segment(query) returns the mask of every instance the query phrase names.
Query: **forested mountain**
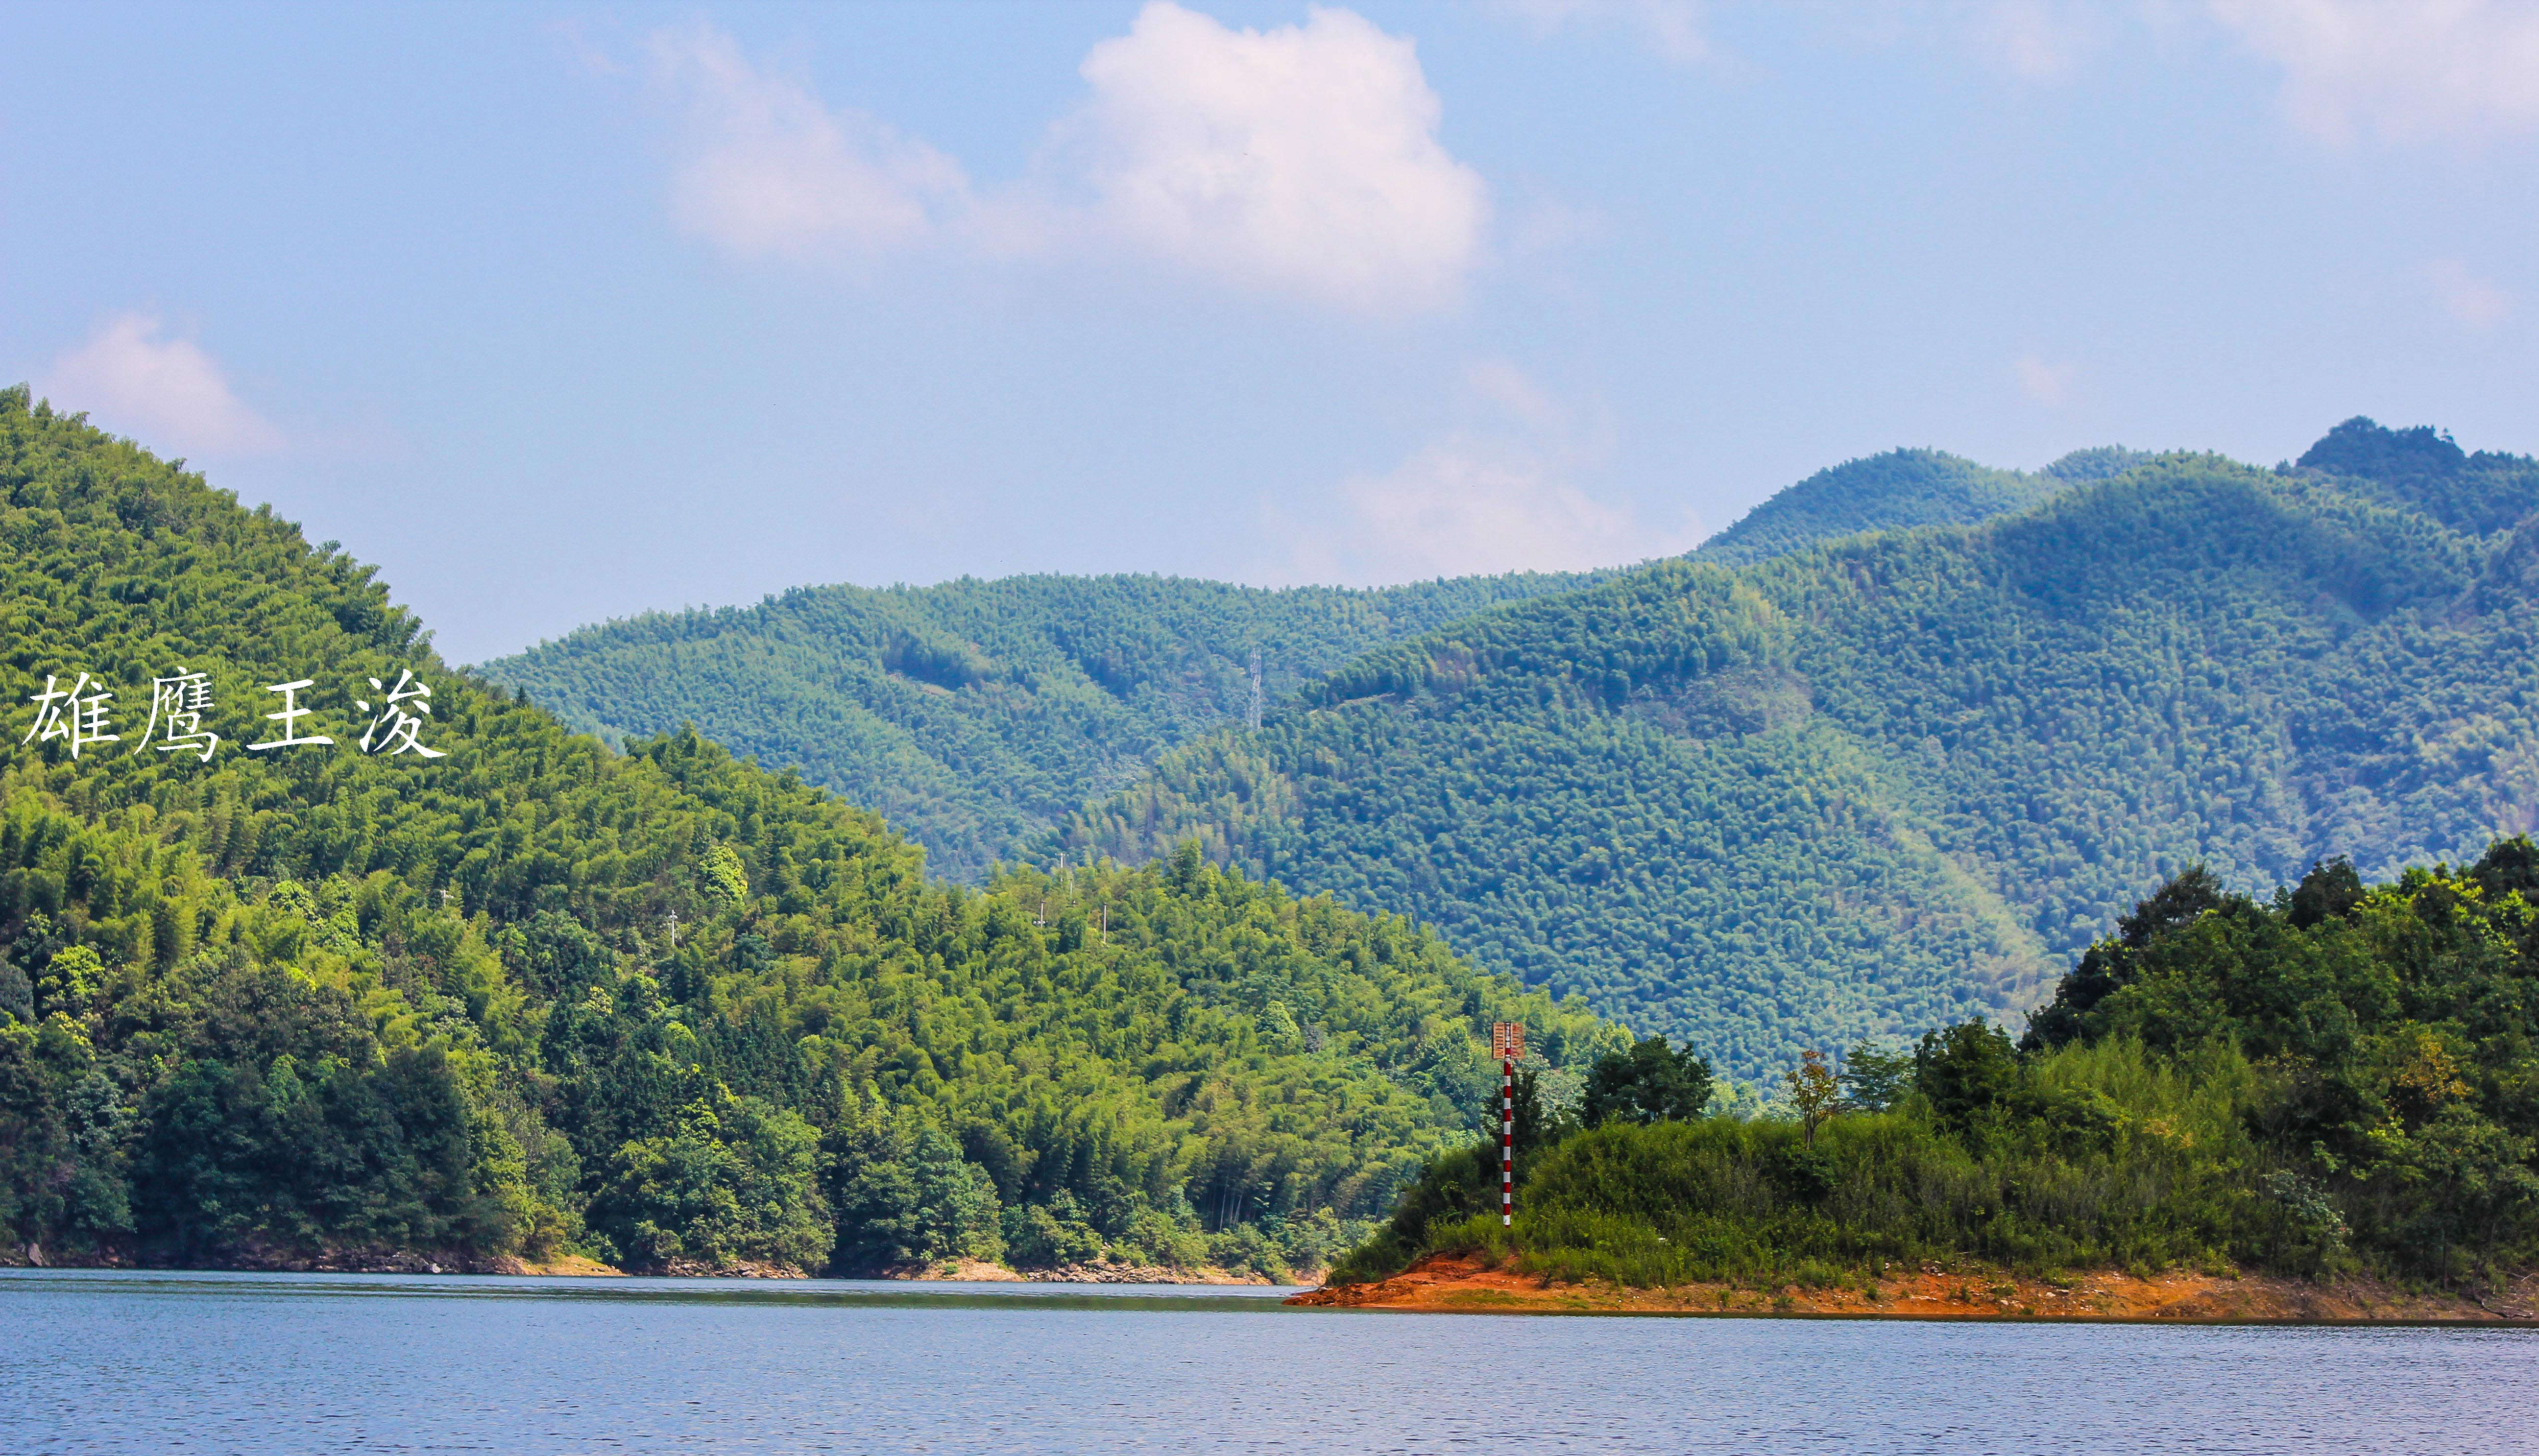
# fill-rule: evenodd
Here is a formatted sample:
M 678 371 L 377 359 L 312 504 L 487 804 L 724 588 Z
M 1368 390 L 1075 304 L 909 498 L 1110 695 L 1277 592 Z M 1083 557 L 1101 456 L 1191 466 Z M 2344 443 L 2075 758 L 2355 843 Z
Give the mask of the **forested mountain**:
M 1593 576 L 1530 573 L 1437 581 L 1376 590 L 1268 589 L 1157 576 L 969 578 L 926 588 L 807 587 L 751 607 L 644 616 L 581 630 L 483 669 L 585 732 L 641 737 L 689 725 L 771 766 L 789 766 L 900 827 L 926 848 L 935 872 L 975 882 L 1023 838 L 1141 775 L 1165 750 L 1249 718 L 1254 652 L 1260 653 L 1262 702 L 1271 705 L 1367 649 L 1432 629 L 1495 603 L 1577 588 Z
M 2149 885 L 2200 861 L 2234 888 L 2298 880 L 2314 858 L 2348 853 L 2367 874 L 2464 854 L 2539 816 L 2538 468 L 2528 457 L 2463 453 L 2434 430 L 2389 431 L 2358 419 L 2278 474 L 2207 456 L 2162 455 L 1990 524 L 1860 538 L 1738 569 L 1683 560 L 1652 564 L 1576 594 L 1503 607 L 1349 664 L 1313 690 L 1308 708 L 1170 755 L 1148 781 L 1077 817 L 1051 846 L 1137 859 L 1197 832 L 1215 856 L 1288 885 L 1420 917 L 1481 962 L 1586 998 L 1639 1029 L 1685 1035 L 1741 1077 L 1777 1069 L 1800 1050 L 2023 1009 Z
M 1691 560 L 1731 564 L 1750 563 L 1866 531 L 1968 524 L 2028 507 L 2072 484 L 2120 472 L 2141 457 L 2120 446 L 2075 452 L 2033 474 L 1993 469 L 1935 449 L 1898 449 L 1826 469 L 1774 495 L 1691 553 Z
M 584 1250 L 640 1268 L 874 1268 L 961 1256 L 1279 1267 L 1314 1262 L 1443 1144 L 1461 1139 L 1488 1076 L 1475 1029 L 1521 1016 L 1555 1063 L 1591 1056 L 1613 1034 L 1583 1012 L 1473 969 L 1408 921 L 1295 897 L 1185 856 L 1165 865 L 1011 873 L 980 891 L 926 882 L 921 853 L 865 812 L 681 731 L 611 749 L 438 660 L 370 570 L 139 449 L 32 402 L 25 387 L 0 392 L 0 693 L 12 708 L 0 761 L 0 1218 L 10 1257 L 227 1262 L 425 1252 L 479 1260 Z
M 575 728 L 611 737 L 647 736 L 689 726 L 772 767 L 788 766 L 885 818 L 926 847 L 935 872 L 975 882 L 1001 856 L 1094 799 L 1132 784 L 1171 749 L 1249 720 L 1253 702 L 1252 654 L 1260 653 L 1262 704 L 1272 710 L 1309 683 L 1368 650 L 1427 632 L 1491 606 L 1580 589 L 1612 573 L 1524 573 L 1353 590 L 1321 587 L 1272 590 L 1178 578 L 1035 576 L 876 590 L 847 585 L 799 588 L 752 607 L 644 616 L 594 627 L 484 667 L 487 677 L 528 694 Z M 1975 521 L 2028 504 L 2129 451 L 2083 451 L 2034 476 L 1989 469 L 1934 450 L 1900 450 L 1827 470 L 1780 493 L 1703 546 L 1694 558 L 1744 563 L 1873 529 Z

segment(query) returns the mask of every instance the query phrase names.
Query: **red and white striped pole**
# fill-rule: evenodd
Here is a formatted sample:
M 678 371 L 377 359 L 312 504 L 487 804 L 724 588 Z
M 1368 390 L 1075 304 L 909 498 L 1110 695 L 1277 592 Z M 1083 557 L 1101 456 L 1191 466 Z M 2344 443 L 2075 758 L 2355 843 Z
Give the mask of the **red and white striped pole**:
M 1502 1227 L 1512 1226 L 1513 1197 L 1513 1056 L 1503 1056 L 1502 1122 Z
M 1497 1023 L 1492 1027 L 1492 1052 L 1502 1060 L 1502 1227 L 1513 1227 L 1513 1130 L 1514 1124 L 1513 1064 L 1524 1055 L 1523 1025 L 1516 1023 Z

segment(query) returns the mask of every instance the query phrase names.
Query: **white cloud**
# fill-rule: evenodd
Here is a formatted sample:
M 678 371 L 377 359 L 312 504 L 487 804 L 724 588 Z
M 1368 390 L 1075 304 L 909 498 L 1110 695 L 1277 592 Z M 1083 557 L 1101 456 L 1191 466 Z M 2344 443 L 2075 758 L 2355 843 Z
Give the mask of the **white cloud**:
M 1549 428 L 1566 425 L 1570 413 L 1513 364 L 1503 360 L 1485 360 L 1471 364 L 1466 371 L 1466 386 L 1475 397 L 1531 427 Z
M 1095 44 L 1080 68 L 1095 95 L 1061 131 L 1096 196 L 1096 225 L 1132 244 L 1238 284 L 1309 296 L 1366 310 L 1388 312 L 1451 302 L 1480 253 L 1489 204 L 1481 177 L 1450 155 L 1436 137 L 1442 103 L 1426 82 L 1410 39 L 1392 35 L 1349 11 L 1316 8 L 1304 25 L 1241 32 L 1163 0 L 1142 9 L 1128 35 Z
M 1225 282 L 1384 314 L 1451 303 L 1482 254 L 1490 208 L 1485 184 L 1437 140 L 1442 105 L 1422 74 L 1413 43 L 1343 10 L 1314 8 L 1304 25 L 1241 32 L 1163 0 L 1140 11 L 1127 34 L 1094 44 L 1080 66 L 1091 97 L 1054 129 L 1038 175 L 1004 189 L 974 189 L 957 161 L 864 113 L 829 105 L 805 84 L 754 64 L 727 35 L 705 27 L 656 33 L 652 44 L 654 78 L 684 111 L 670 209 L 681 228 L 741 258 L 806 258 L 930 247 L 1018 256 L 1099 249 L 1156 255 Z
M 1544 34 L 1571 25 L 1618 23 L 1638 32 L 1646 44 L 1661 57 L 1683 65 L 1710 59 L 1713 51 L 1701 23 L 1701 7 L 1692 0 L 1503 0 L 1501 8 L 1519 16 Z
M 2034 354 L 2020 356 L 2014 364 L 2014 373 L 2021 391 L 2033 401 L 2051 407 L 2060 406 L 2068 400 L 2078 367 L 2068 363 L 2051 363 Z
M 1602 241 L 1611 232 L 1610 218 L 1598 208 L 1558 198 L 1538 185 L 1519 197 L 1504 226 L 1503 255 L 1529 259 Z
M 281 449 L 283 434 L 236 396 L 218 364 L 192 340 L 164 337 L 162 320 L 136 311 L 106 319 L 83 345 L 57 358 L 42 382 L 41 393 L 61 411 L 91 413 L 103 425 L 127 431 L 150 448 L 172 455 L 255 453 Z
M 1689 550 L 1703 534 L 1689 512 L 1673 525 L 1650 523 L 1629 503 L 1614 504 L 1589 495 L 1575 479 L 1606 452 L 1605 429 L 1597 412 L 1573 410 L 1506 362 L 1491 359 L 1468 367 L 1463 394 L 1477 416 L 1474 427 L 1425 444 L 1388 472 L 1350 477 L 1338 488 L 1337 508 L 1310 523 L 1275 522 L 1290 559 L 1278 574 L 1288 580 L 1379 584 L 1438 576 L 1525 569 L 1563 570 L 1619 564 Z
M 1564 477 L 1557 465 L 1526 450 L 1469 438 L 1430 444 L 1385 475 L 1350 480 L 1341 493 L 1353 520 L 1329 562 L 1343 578 L 1371 583 L 1520 569 L 1566 570 L 1617 564 L 1690 549 L 1701 534 L 1688 521 L 1677 529 L 1650 529 L 1632 508 L 1598 501 Z
M 2511 311 L 2512 298 L 2492 282 L 2471 273 L 2459 261 L 2446 259 L 2435 261 L 2426 271 L 2443 309 L 2456 321 L 2474 330 L 2486 330 L 2501 322 Z
M 671 186 L 670 212 L 678 226 L 739 257 L 808 258 L 842 252 L 867 255 L 927 240 L 945 213 L 967 207 L 969 184 L 954 160 L 861 112 L 831 108 L 802 84 L 753 66 L 729 37 L 707 27 L 657 33 L 651 47 L 656 82 L 682 101 L 686 123 Z
M 2102 10 L 2059 0 L 1992 0 L 1972 8 L 1968 15 L 1968 30 L 1980 53 L 2022 79 L 2037 83 L 2057 80 L 2068 74 L 2083 55 L 2103 43 L 2106 17 Z
M 2212 0 L 2213 13 L 2250 47 L 2285 70 L 2284 103 L 2297 126 L 2330 141 L 2347 142 L 2366 130 L 2402 141 L 2450 136 L 2472 137 L 2539 126 L 2539 5 L 2513 0 Z

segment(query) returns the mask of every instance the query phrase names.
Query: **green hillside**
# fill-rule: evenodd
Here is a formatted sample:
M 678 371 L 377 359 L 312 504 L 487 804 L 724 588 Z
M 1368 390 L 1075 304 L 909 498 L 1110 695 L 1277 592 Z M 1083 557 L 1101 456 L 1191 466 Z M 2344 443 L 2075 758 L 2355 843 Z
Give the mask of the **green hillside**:
M 1318 587 L 1272 590 L 1178 578 L 1034 576 L 879 590 L 844 585 L 795 589 L 753 607 L 644 616 L 589 628 L 483 667 L 489 679 L 528 694 L 576 729 L 611 737 L 645 737 L 689 725 L 769 766 L 796 766 L 808 780 L 879 813 L 926 848 L 936 872 L 975 883 L 995 863 L 1086 803 L 1135 782 L 1169 750 L 1247 721 L 1252 707 L 1251 654 L 1261 653 L 1263 705 L 1272 711 L 1313 681 L 1370 649 L 1428 632 L 1493 605 L 1578 590 L 1613 573 L 1523 573 L 1356 590 Z M 2035 476 L 1988 469 L 1937 451 L 1905 449 L 1833 468 L 1781 492 L 1699 549 L 1694 559 L 1748 562 L 1873 529 L 1975 521 L 2030 504 L 2123 450 L 2083 451 Z
M 1271 705 L 1367 649 L 1432 629 L 1494 603 L 1577 588 L 1593 576 L 1525 573 L 1367 590 L 1328 588 L 1266 589 L 1158 576 L 1022 577 L 876 590 L 847 585 L 795 589 L 754 607 L 645 616 L 583 629 L 482 669 L 584 732 L 642 737 L 690 725 L 770 766 L 796 766 L 808 780 L 880 813 L 926 847 L 936 872 L 975 882 L 1016 843 L 1087 802 L 1135 780 L 1167 749 L 1248 719 L 1253 651 L 1261 652 L 1263 702 Z
M 2396 432 L 2357 420 L 2280 475 L 2206 456 L 2164 456 L 1989 524 L 1858 539 L 1738 569 L 1693 561 L 1656 563 L 1574 595 L 1504 607 L 1351 663 L 1317 689 L 1310 709 L 1169 756 L 1148 781 L 1077 816 L 1058 843 L 1134 861 L 1191 833 L 1250 873 L 1432 923 L 1464 952 L 1652 1030 L 1685 1035 L 1742 1078 L 1786 1066 L 1799 1050 L 2022 1009 L 2147 886 L 2200 861 L 2237 888 L 2298 879 L 2315 857 L 2349 853 L 2367 874 L 2458 855 L 2539 817 L 2539 660 L 2532 651 L 2539 556 L 2539 467 L 2525 456 L 2465 455 L 2432 430 Z
M 1837 1077 L 1818 1068 L 1792 1079 L 1805 1120 L 1610 1118 L 1592 1129 L 1555 1113 L 1518 1157 L 1519 1212 L 1512 1234 L 1500 1227 L 1496 1146 L 1439 1159 L 1341 1276 L 1385 1277 L 1427 1249 L 1494 1248 L 1541 1274 L 1653 1287 L 1721 1280 L 1755 1291 L 1875 1280 L 1891 1266 L 1997 1265 L 2041 1275 L 2072 1268 L 2243 1265 L 2305 1276 L 2356 1271 L 2496 1291 L 2539 1258 L 2539 848 L 2521 835 L 2492 843 L 2471 866 L 2414 868 L 2376 887 L 2337 860 L 2261 899 L 2228 893 L 2200 869 L 2162 885 L 2065 977 L 2023 1046 L 1975 1023 L 1927 1033 L 1909 1056 L 1856 1052 Z
M 2070 454 L 2035 475 L 1990 468 L 1935 449 L 1899 449 L 1831 467 L 1774 495 L 1699 547 L 1690 559 L 1732 565 L 1750 563 L 1866 531 L 1971 524 L 2036 504 L 2071 484 L 2119 472 L 2135 461 L 2138 454 L 2115 446 Z
M 643 1268 L 872 1268 L 961 1256 L 1278 1267 L 1311 1262 L 1388 1202 L 1428 1152 L 1462 1138 L 1489 1069 L 1475 1036 L 1494 1018 L 1523 1017 L 1556 1062 L 1592 1057 L 1613 1034 L 1585 1014 L 1473 969 L 1407 921 L 1290 895 L 1201 863 L 1013 873 L 977 892 L 926 881 L 921 853 L 869 814 L 684 732 L 632 742 L 622 754 L 440 662 L 369 569 L 137 448 L 31 402 L 24 386 L 0 396 L 0 692 L 12 715 L 0 752 L 0 1221 L 10 1257 L 207 1263 L 593 1253 Z

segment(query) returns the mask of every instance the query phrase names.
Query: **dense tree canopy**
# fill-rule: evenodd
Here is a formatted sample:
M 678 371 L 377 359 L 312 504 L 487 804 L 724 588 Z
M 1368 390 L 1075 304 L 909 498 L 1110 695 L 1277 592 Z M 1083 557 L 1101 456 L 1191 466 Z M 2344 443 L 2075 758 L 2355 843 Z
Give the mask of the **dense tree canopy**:
M 1993 469 L 1933 449 L 1899 449 L 1830 467 L 1774 495 L 1700 546 L 1689 559 L 1729 565 L 1750 564 L 1870 530 L 1904 530 L 1927 526 L 1971 524 L 2037 504 L 2074 482 L 2119 472 L 2134 462 L 2135 453 L 2116 446 L 2077 452 L 2034 474 Z
M 922 851 L 798 777 L 760 771 L 688 730 L 611 748 L 444 665 L 367 568 L 135 447 L 36 405 L 22 387 L 0 395 L 0 698 L 13 705 L 0 764 L 0 1226 L 54 1258 L 295 1259 L 335 1248 L 542 1255 L 579 1248 L 647 1268 L 868 1267 L 964 1256 L 1306 1265 L 1389 1201 L 1426 1153 L 1460 1139 L 1489 1069 L 1475 1035 L 1493 1020 L 1526 1020 L 1552 1062 L 1587 1061 L 1616 1035 L 1583 1012 L 1473 969 L 1412 923 L 1295 896 L 1184 854 L 1132 871 L 1076 861 L 968 890 L 926 881 Z M 198 719 L 179 725 L 153 683 L 201 675 Z M 378 732 L 389 695 L 418 682 L 431 695 L 403 698 L 417 753 Z M 222 740 L 208 755 L 158 750 L 185 727 Z M 276 735 L 336 741 L 253 752 Z
M 2470 867 L 2412 867 L 2388 883 L 2367 886 L 2346 863 L 2323 864 L 2265 900 L 2229 892 L 2198 867 L 2167 880 L 2069 972 L 2022 1047 L 1999 1027 L 1972 1020 L 1924 1033 L 1908 1057 L 1863 1047 L 1841 1080 L 1860 1094 L 1803 1121 L 1685 1113 L 1562 1123 L 1519 1152 L 1517 1226 L 1502 1233 L 1485 1146 L 1440 1156 L 1346 1270 L 1355 1277 L 1386 1276 L 1426 1248 L 1502 1247 L 1540 1272 L 1651 1285 L 1721 1279 L 1763 1285 L 1871 1278 L 1889 1263 L 1977 1260 L 2042 1272 L 2093 1265 L 2256 1267 L 2306 1274 L 2360 1270 L 2474 1288 L 2502 1282 L 2539 1258 L 2539 847 L 2518 835 L 2492 843 Z M 1589 1088 L 1631 1077 L 1633 1054 L 1614 1051 L 1589 1071 Z
M 1307 710 L 1170 754 L 1145 782 L 1080 814 L 1048 846 L 1136 860 L 1196 834 L 1213 856 L 1299 888 L 1420 917 L 1478 960 L 1692 1044 L 1733 1077 L 1759 1080 L 1814 1047 L 2021 1011 L 2151 883 L 2198 863 L 2236 890 L 2297 879 L 2311 860 L 2345 853 L 2367 875 L 2459 854 L 2539 820 L 2539 466 L 2524 456 L 2464 455 L 2438 435 L 2352 422 L 2280 474 L 2196 455 L 2073 463 L 2081 482 L 2031 510 L 1981 525 L 1866 537 L 1735 569 L 1662 562 L 1574 594 L 1504 606 L 1353 661 L 1309 692 Z
M 1274 590 L 1156 576 L 971 578 L 924 588 L 802 587 L 747 608 L 645 616 L 584 629 L 483 669 L 585 732 L 641 738 L 690 725 L 770 766 L 796 765 L 807 779 L 882 815 L 927 849 L 935 872 L 971 881 L 1087 802 L 1132 783 L 1167 751 L 1250 719 L 1254 653 L 1259 653 L 1262 706 L 1273 714 L 1302 688 L 1370 649 L 1431 631 L 1494 605 L 1576 590 L 1612 572 L 1469 577 L 1364 590 L 1314 587 Z M 1872 529 L 1975 521 L 2031 503 L 2128 451 L 2084 451 L 2034 476 L 1992 470 L 1935 451 L 1911 449 L 1845 464 L 1787 489 L 1703 545 L 1694 558 L 1743 563 Z
M 1021 839 L 1139 776 L 1167 748 L 1248 720 L 1256 650 L 1266 706 L 1366 649 L 1433 629 L 1498 602 L 1576 588 L 1592 575 L 1524 573 L 1375 589 L 1266 589 L 1158 576 L 1024 577 L 877 590 L 846 585 L 796 589 L 748 608 L 646 616 L 587 629 L 484 668 L 584 732 L 640 738 L 689 725 L 771 766 L 785 765 L 888 819 L 926 848 L 937 873 L 977 882 Z

